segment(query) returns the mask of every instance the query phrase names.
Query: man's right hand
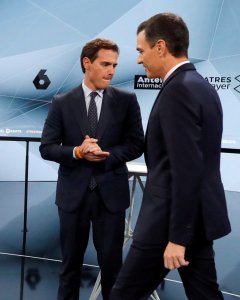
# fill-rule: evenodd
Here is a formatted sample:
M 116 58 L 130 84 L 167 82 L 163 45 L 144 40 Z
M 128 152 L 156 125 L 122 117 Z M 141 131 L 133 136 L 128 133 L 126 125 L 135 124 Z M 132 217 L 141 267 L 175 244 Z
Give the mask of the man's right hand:
M 100 149 L 100 148 L 97 143 L 98 140 L 93 138 L 91 138 L 87 135 L 86 135 L 84 140 L 82 144 L 80 146 L 81 153 L 84 157 L 84 153 L 85 154 L 89 152 L 92 152 Z

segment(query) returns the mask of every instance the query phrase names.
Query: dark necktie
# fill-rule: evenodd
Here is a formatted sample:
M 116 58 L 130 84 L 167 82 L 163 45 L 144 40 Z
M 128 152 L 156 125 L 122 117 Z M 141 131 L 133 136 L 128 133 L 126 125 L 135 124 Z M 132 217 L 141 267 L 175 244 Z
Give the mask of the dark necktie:
M 95 100 L 95 97 L 98 95 L 97 92 L 91 92 L 90 97 L 90 102 L 88 112 L 88 118 L 90 130 L 90 137 L 95 137 L 96 133 L 97 126 L 98 120 L 97 112 L 97 108 Z
M 98 120 L 97 112 L 97 108 L 95 100 L 96 95 L 97 97 L 97 92 L 91 92 L 90 97 L 90 102 L 88 112 L 88 118 L 90 130 L 90 137 L 95 137 L 96 133 L 97 126 Z M 92 191 L 97 185 L 97 184 L 93 175 L 92 175 L 90 180 L 89 187 Z

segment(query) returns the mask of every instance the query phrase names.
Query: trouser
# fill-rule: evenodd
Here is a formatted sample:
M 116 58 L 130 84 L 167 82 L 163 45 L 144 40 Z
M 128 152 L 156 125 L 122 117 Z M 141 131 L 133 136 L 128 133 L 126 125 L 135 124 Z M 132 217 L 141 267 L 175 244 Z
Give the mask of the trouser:
M 59 280 L 58 300 L 78 300 L 84 254 L 89 240 L 90 223 L 92 223 L 93 241 L 97 254 L 98 263 L 101 270 L 101 282 L 103 299 L 108 300 L 110 291 L 114 283 L 122 264 L 122 249 L 124 238 L 125 216 L 125 212 L 113 213 L 109 212 L 105 207 L 102 201 L 97 188 L 92 191 L 87 191 L 84 201 L 78 210 L 70 213 L 59 209 L 60 231 L 60 241 L 63 259 Z
M 141 243 L 133 242 L 125 261 L 110 295 L 110 300 L 147 300 L 155 289 L 157 288 L 169 271 L 169 270 L 164 267 L 163 256 L 165 246 L 150 247 L 143 246 Z M 191 263 L 186 267 L 182 267 L 178 269 L 180 276 L 182 280 L 187 297 L 191 300 L 222 300 L 223 298 L 222 294 L 219 290 L 217 280 L 214 258 L 213 243 L 205 241 L 204 243 L 197 243 L 187 248 L 185 258 Z

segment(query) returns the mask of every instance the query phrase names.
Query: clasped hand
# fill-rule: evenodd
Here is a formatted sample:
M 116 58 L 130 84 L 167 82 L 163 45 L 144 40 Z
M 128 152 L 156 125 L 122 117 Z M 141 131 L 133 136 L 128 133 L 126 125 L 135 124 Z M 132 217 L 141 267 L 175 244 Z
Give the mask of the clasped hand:
M 97 145 L 98 140 L 93 138 L 91 138 L 87 135 L 86 137 L 85 135 L 85 139 L 83 142 L 80 147 L 80 150 L 82 155 L 86 160 L 96 162 L 105 160 L 110 154 L 110 153 L 106 151 L 102 151 L 102 150 L 98 144 Z

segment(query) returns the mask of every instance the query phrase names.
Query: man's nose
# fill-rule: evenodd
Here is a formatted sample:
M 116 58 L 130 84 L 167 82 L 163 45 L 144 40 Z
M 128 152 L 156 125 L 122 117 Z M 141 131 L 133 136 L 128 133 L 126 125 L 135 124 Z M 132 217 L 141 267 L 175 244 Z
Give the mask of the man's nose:
M 115 67 L 113 66 L 109 66 L 108 70 L 108 74 L 113 75 L 115 72 Z
M 141 56 L 140 58 L 140 54 L 137 59 L 137 64 L 142 64 L 143 62 Z

